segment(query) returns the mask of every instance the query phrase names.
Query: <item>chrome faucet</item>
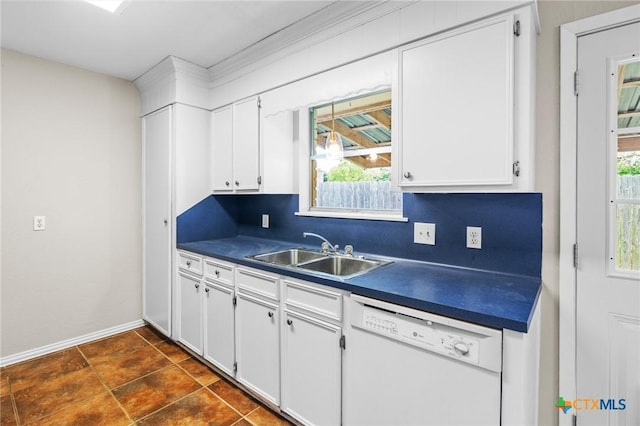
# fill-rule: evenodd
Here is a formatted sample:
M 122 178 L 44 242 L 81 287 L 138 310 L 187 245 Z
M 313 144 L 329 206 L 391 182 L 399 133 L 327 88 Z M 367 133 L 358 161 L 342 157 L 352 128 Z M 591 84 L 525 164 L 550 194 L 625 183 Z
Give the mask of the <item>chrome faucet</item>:
M 303 232 L 303 238 L 306 238 L 308 236 L 312 236 L 317 238 L 323 241 L 322 245 L 322 249 L 323 253 L 328 253 L 331 248 L 335 254 L 339 254 L 339 246 L 337 245 L 332 245 L 327 239 L 320 235 L 319 234 L 307 232 Z

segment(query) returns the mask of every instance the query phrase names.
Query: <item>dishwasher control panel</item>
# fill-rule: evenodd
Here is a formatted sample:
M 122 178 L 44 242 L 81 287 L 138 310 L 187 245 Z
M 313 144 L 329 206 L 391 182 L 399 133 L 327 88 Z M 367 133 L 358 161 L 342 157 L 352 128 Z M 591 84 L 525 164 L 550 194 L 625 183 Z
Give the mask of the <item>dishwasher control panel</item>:
M 502 339 L 501 331 L 488 328 L 408 308 L 392 305 L 386 302 L 379 301 L 358 296 L 351 296 L 357 300 L 364 300 L 353 304 L 355 308 L 352 317 L 352 325 L 358 328 L 426 350 L 497 371 L 501 371 Z
M 477 364 L 479 360 L 479 340 L 445 328 L 441 325 L 433 322 L 413 318 L 396 313 L 389 313 L 365 306 L 363 312 L 362 328 L 400 340 L 407 343 L 457 358 L 463 358 L 469 362 Z

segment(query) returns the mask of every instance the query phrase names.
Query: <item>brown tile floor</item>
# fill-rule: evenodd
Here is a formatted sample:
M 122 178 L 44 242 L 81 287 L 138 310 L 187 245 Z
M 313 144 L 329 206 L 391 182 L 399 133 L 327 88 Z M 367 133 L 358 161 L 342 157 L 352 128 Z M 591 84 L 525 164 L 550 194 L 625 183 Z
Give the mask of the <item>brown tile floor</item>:
M 137 329 L 0 369 L 0 425 L 239 425 L 284 425 L 291 424 L 221 377 L 212 370 L 191 356 L 181 348 L 157 333 L 150 326 Z

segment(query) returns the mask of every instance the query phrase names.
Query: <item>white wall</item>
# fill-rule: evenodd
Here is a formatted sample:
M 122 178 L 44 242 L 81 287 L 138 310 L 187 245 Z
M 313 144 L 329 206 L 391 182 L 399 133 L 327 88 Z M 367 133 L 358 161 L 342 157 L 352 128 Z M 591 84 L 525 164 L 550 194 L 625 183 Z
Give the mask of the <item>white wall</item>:
M 560 150 L 560 47 L 559 28 L 562 24 L 639 3 L 637 1 L 540 1 L 538 5 L 542 30 L 538 40 L 537 48 L 536 165 L 536 189 L 543 193 L 543 256 L 542 273 L 544 284 L 542 296 L 542 331 L 539 422 L 542 425 L 558 424 L 558 409 L 554 407 L 558 397 L 558 349 L 559 305 L 558 299 L 559 285 L 559 248 L 560 166 L 559 162 Z
M 1 318 L 1 356 L 4 357 L 141 319 L 141 178 L 140 95 L 131 82 L 24 55 L 13 51 L 2 50 L 1 102 L 2 142 L 1 195 L 2 199 Z M 46 215 L 46 231 L 32 231 L 33 215 Z

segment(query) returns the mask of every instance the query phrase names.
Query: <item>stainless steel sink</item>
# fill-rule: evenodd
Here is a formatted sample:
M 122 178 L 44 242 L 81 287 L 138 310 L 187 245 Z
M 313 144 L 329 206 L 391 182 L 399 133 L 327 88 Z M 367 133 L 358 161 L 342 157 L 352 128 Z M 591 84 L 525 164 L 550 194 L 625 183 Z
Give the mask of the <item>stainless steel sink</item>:
M 367 272 L 381 265 L 390 263 L 376 260 L 339 256 L 330 256 L 321 259 L 298 265 L 300 268 L 312 271 L 326 273 L 332 275 L 344 277 L 345 276 L 350 276 L 362 273 Z
M 272 264 L 284 266 L 290 266 L 299 264 L 322 258 L 326 258 L 327 254 L 309 250 L 295 248 L 293 249 L 284 250 L 260 254 L 248 257 L 248 258 Z
M 348 278 L 368 272 L 380 266 L 385 265 L 392 262 L 388 261 L 370 259 L 339 254 L 331 254 L 310 250 L 298 248 L 289 249 L 252 255 L 246 257 L 249 259 L 298 270 L 304 270 L 311 273 L 321 273 L 344 278 Z

